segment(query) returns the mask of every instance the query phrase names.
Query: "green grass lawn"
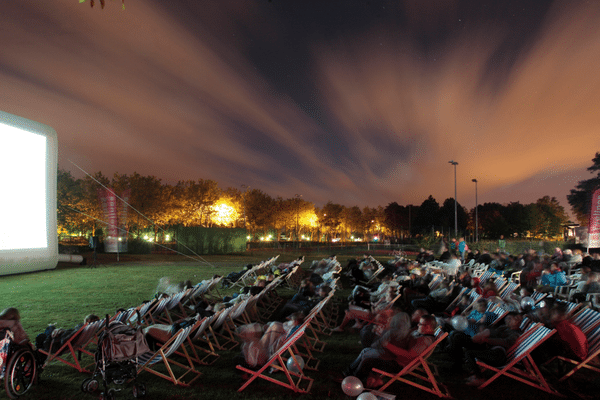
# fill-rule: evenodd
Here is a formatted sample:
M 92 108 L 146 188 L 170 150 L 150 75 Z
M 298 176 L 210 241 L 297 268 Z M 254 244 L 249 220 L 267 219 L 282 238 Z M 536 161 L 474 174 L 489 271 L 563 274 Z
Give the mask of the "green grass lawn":
M 16 307 L 21 311 L 22 323 L 31 340 L 50 323 L 56 323 L 58 327 L 70 328 L 81 322 L 85 315 L 93 313 L 102 317 L 106 314 L 114 315 L 116 309 L 136 306 L 153 296 L 160 277 L 169 276 L 173 281 L 191 280 L 194 284 L 215 274 L 225 275 L 232 271 L 239 271 L 246 263 L 255 263 L 275 255 L 270 253 L 261 258 L 254 256 L 223 256 L 205 257 L 206 262 L 195 262 L 183 257 L 121 256 L 120 262 L 114 262 L 114 255 L 105 255 L 99 259 L 105 264 L 98 267 L 60 265 L 56 270 L 19 275 L 0 277 L 0 308 Z M 361 349 L 357 333 L 348 332 L 323 338 L 327 343 L 324 353 L 316 353 L 320 361 L 319 371 L 305 371 L 315 382 L 309 395 L 299 395 L 281 387 L 258 379 L 241 393 L 236 392 L 243 382 L 232 359 L 239 353 L 239 348 L 219 353 L 221 357 L 212 365 L 197 367 L 203 374 L 190 388 L 179 387 L 143 371 L 138 379 L 148 387 L 147 399 L 209 399 L 213 400 L 298 398 L 302 399 L 323 398 L 346 399 L 338 383 L 331 376 L 339 374 L 357 355 Z M 38 399 L 94 399 L 93 395 L 81 393 L 80 384 L 87 376 L 61 363 L 53 362 L 43 371 L 40 384 L 25 398 Z M 551 397 L 542 392 L 508 380 L 500 380 L 483 391 L 463 386 L 450 375 L 439 378 L 448 385 L 456 398 L 487 399 Z M 389 390 L 399 398 L 432 399 L 436 397 L 407 385 L 394 384 Z M 130 387 L 122 384 L 123 391 L 117 394 L 118 399 L 133 398 Z M 350 291 L 349 284 L 343 280 L 343 288 L 337 297 L 345 299 Z M 279 258 L 278 262 L 289 262 L 297 256 L 288 254 Z M 307 259 L 303 265 L 306 269 L 319 256 Z M 293 293 L 288 290 L 280 293 L 290 298 Z M 350 255 L 339 259 L 344 266 Z M 221 294 L 231 293 L 221 290 Z

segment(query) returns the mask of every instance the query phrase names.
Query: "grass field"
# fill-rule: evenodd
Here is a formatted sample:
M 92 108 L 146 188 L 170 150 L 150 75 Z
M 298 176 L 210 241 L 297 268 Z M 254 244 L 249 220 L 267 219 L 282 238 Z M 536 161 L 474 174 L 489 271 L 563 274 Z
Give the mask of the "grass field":
M 62 264 L 55 270 L 28 274 L 0 277 L 0 308 L 17 307 L 21 312 L 23 326 L 32 340 L 51 323 L 56 323 L 58 327 L 70 328 L 79 323 L 85 315 L 92 313 L 102 316 L 114 314 L 116 309 L 135 306 L 152 297 L 160 277 L 167 276 L 176 281 L 189 279 L 195 283 L 217 274 L 224 275 L 232 271 L 239 271 L 246 263 L 255 263 L 277 254 L 264 254 L 251 256 L 221 256 L 205 257 L 206 262 L 195 262 L 180 256 L 134 256 L 122 255 L 117 263 L 114 255 L 101 255 L 100 260 L 103 264 L 95 268 Z M 305 371 L 315 382 L 309 395 L 299 395 L 273 384 L 257 380 L 241 393 L 236 392 L 243 382 L 236 370 L 233 358 L 239 353 L 239 349 L 219 353 L 221 357 L 213 365 L 198 367 L 203 374 L 190 388 L 182 388 L 144 372 L 140 374 L 139 381 L 144 382 L 148 389 L 147 399 L 175 400 L 190 399 L 230 400 L 237 399 L 280 399 L 286 397 L 302 399 L 322 398 L 345 399 L 339 383 L 333 379 L 354 359 L 361 349 L 356 333 L 350 332 L 323 338 L 327 343 L 325 351 L 317 356 L 321 362 L 319 371 Z M 94 399 L 92 395 L 80 392 L 80 384 L 87 376 L 61 363 L 53 362 L 43 371 L 40 384 L 26 397 L 34 399 Z M 439 378 L 448 385 L 455 398 L 486 399 L 553 397 L 525 385 L 502 379 L 482 391 L 462 385 L 461 380 L 450 373 Z M 406 385 L 395 384 L 389 390 L 399 398 L 433 399 L 437 397 Z M 130 388 L 122 385 L 123 391 L 117 394 L 118 399 L 133 398 Z M 583 384 L 593 393 L 597 393 L 597 384 L 586 380 Z M 346 282 L 338 297 L 346 298 L 351 290 Z M 288 262 L 297 256 L 288 254 L 277 262 Z M 319 256 L 306 260 L 303 266 L 307 267 Z M 292 291 L 281 291 L 282 296 L 292 296 Z M 346 256 L 340 260 L 344 266 L 350 256 Z

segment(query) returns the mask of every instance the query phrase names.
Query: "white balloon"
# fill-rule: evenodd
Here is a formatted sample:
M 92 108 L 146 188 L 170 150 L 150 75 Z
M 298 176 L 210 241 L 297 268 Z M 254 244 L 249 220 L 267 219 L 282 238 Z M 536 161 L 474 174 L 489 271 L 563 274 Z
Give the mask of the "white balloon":
M 521 300 L 521 308 L 524 309 L 530 309 L 534 307 L 535 303 L 535 301 L 530 297 L 523 297 Z
M 377 398 L 373 393 L 366 391 L 362 393 L 357 397 L 357 400 L 377 400 Z
M 463 316 L 458 315 L 453 317 L 452 316 L 451 323 L 452 325 L 455 330 L 460 331 L 464 331 L 466 330 L 468 326 L 468 322 L 467 318 Z
M 353 376 L 347 376 L 342 382 L 342 389 L 345 394 L 349 396 L 353 397 L 357 396 L 363 392 L 364 388 L 361 380 Z
M 300 356 L 295 356 L 295 362 L 293 357 L 288 358 L 287 362 L 286 362 L 288 370 L 292 372 L 298 373 L 302 373 L 301 372 L 305 364 L 304 359 Z

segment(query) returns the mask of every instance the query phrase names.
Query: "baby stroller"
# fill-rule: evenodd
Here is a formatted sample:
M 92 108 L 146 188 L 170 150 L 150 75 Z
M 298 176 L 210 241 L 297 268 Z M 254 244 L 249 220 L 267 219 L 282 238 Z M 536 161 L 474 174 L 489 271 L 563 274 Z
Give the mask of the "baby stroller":
M 92 377 L 84 380 L 81 387 L 84 392 L 91 393 L 97 390 L 99 386 L 99 377 L 103 381 L 104 390 L 100 395 L 100 400 L 115 400 L 117 391 L 122 389 L 109 388 L 109 384 L 121 385 L 133 382 L 132 390 L 134 398 L 142 398 L 146 393 L 146 388 L 144 384 L 136 382 L 137 374 L 137 356 L 150 351 L 143 334 L 140 328 L 133 328 L 119 321 L 113 321 L 106 324 L 106 328 L 99 337 L 98 346 L 95 356 L 96 366 Z M 107 315 L 106 321 L 110 321 Z
M 11 331 L 2 329 L 0 332 L 0 353 L 3 353 L 0 362 L 0 375 L 2 375 L 6 392 L 9 398 L 16 399 L 28 392 L 34 384 L 38 383 L 39 378 L 43 365 L 42 359 L 37 351 L 29 344 L 19 345 L 13 341 L 13 336 Z M 6 360 L 6 362 L 1 362 L 1 360 Z

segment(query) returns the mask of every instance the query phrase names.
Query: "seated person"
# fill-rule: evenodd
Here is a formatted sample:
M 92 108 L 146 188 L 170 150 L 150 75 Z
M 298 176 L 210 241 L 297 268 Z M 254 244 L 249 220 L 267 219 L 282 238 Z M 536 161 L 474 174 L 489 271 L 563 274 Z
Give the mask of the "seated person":
M 161 346 L 172 338 L 180 329 L 185 328 L 196 323 L 197 321 L 195 317 L 191 317 L 175 323 L 171 325 L 163 324 L 152 324 L 142 329 L 142 331 L 149 347 L 153 351 L 158 350 Z
M 52 353 L 59 349 L 75 334 L 85 325 L 98 321 L 99 321 L 99 317 L 93 314 L 90 314 L 83 318 L 83 323 L 77 325 L 71 329 L 56 328 L 53 324 L 49 325 L 44 332 L 37 335 L 36 338 L 36 347 Z
M 490 279 L 484 283 L 484 284 L 482 288 L 482 297 L 485 298 L 497 297 L 499 296 L 499 292 L 494 282 L 494 280 Z
M 560 270 L 557 262 L 552 262 L 550 266 L 544 267 L 541 278 L 540 285 L 537 290 L 544 293 L 553 292 L 557 286 L 563 286 L 569 283 L 567 278 L 565 272 Z
M 390 327 L 372 347 L 363 349 L 359 355 L 344 373 L 348 375 L 352 375 L 362 380 L 367 387 L 379 387 L 382 383 L 381 378 L 369 376 L 373 367 L 388 370 L 393 370 L 406 365 L 423 352 L 435 341 L 434 333 L 437 326 L 435 317 L 431 315 L 423 315 L 420 319 L 417 331 L 410 335 L 410 317 L 405 313 L 398 313 L 392 320 Z
M 479 299 L 476 303 L 474 309 L 467 317 L 468 325 L 464 332 L 453 330 L 448 337 L 448 342 L 446 349 L 453 361 L 453 369 L 460 370 L 462 367 L 463 347 L 471 347 L 472 343 L 472 338 L 483 329 L 489 327 L 494 321 L 496 317 L 494 313 L 487 311 L 488 303 L 486 299 Z
M 445 308 L 447 299 L 450 293 L 448 281 L 444 281 L 440 283 L 439 288 L 432 291 L 424 298 L 420 299 L 416 299 L 412 300 L 411 304 L 414 309 L 423 308 L 432 313 L 437 311 L 441 308 Z
M 167 297 L 193 287 L 193 286 L 190 280 L 179 282 L 174 284 L 169 277 L 161 277 L 159 281 L 154 297 L 157 298 Z
M 246 272 L 253 268 L 253 264 L 247 264 L 244 268 L 243 270 L 236 272 L 232 272 L 225 276 L 222 280 L 222 287 L 226 288 L 228 287 L 239 280 Z M 160 278 L 163 279 L 165 278 Z
M 505 323 L 494 329 L 486 329 L 472 337 L 472 346 L 465 350 L 466 369 L 473 374 L 468 378 L 466 384 L 474 386 L 479 386 L 485 382 L 483 378 L 481 369 L 478 366 L 476 360 L 479 360 L 489 365 L 498 367 L 505 364 L 507 351 L 517 340 L 522 332 L 520 328 L 523 319 L 521 315 L 515 312 L 509 312 L 505 318 Z
M 600 293 L 600 274 L 597 272 L 589 272 L 585 281 L 578 287 L 577 291 L 573 295 L 572 300 L 578 303 L 586 301 L 587 293 Z
M 0 329 L 9 329 L 12 333 L 14 337 L 13 341 L 18 344 L 24 344 L 29 342 L 29 339 L 22 326 L 20 322 L 20 314 L 18 309 L 12 307 L 4 310 L 0 313 Z
M 536 349 L 532 355 L 537 362 L 541 363 L 545 362 L 555 356 L 564 356 L 571 359 L 581 361 L 587 357 L 589 344 L 585 335 L 580 328 L 573 324 L 568 318 L 568 310 L 566 304 L 556 302 L 549 308 L 549 326 L 557 330 L 556 334 L 551 336 L 549 339 Z
M 291 300 L 287 302 L 284 306 L 278 313 L 278 318 L 275 319 L 281 321 L 286 320 L 286 317 L 295 312 L 303 312 L 306 316 L 313 307 L 325 298 L 326 298 L 331 291 L 331 287 L 324 285 L 322 285 L 317 288 L 316 296 L 307 298 L 297 293 Z
M 20 322 L 20 314 L 18 309 L 12 307 L 4 310 L 0 313 L 0 339 L 0 378 L 4 377 L 4 372 L 8 358 L 9 350 L 11 342 L 23 345 L 30 345 L 29 339 Z M 7 331 L 11 332 L 10 337 Z
M 340 325 L 332 330 L 332 332 L 343 332 L 346 326 L 352 321 L 357 320 L 353 328 L 358 329 L 362 328 L 363 324 L 361 321 L 369 320 L 373 320 L 377 314 L 392 307 L 392 302 L 396 296 L 396 287 L 390 286 L 385 297 L 381 299 L 369 308 L 364 308 L 352 305 L 345 311 L 344 319 Z

